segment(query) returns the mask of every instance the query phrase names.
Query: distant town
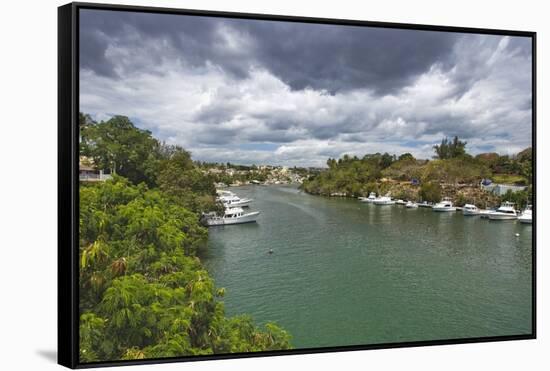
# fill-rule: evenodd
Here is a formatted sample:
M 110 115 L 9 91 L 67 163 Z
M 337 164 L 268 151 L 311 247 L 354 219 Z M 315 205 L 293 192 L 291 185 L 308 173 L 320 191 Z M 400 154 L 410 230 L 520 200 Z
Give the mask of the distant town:
M 238 186 L 252 184 L 261 184 L 265 185 L 280 184 L 302 184 L 308 176 L 318 173 L 324 169 L 318 168 L 310 168 L 266 165 L 250 166 L 230 164 L 210 164 L 204 163 L 199 165 L 204 174 L 208 174 L 214 178 L 217 187 Z

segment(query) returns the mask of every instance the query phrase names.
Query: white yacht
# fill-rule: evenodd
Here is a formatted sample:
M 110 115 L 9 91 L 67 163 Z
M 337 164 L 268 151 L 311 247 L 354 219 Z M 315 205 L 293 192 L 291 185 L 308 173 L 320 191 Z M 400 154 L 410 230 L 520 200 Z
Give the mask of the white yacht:
M 419 207 L 417 203 L 411 201 L 407 201 L 407 203 L 405 205 L 406 208 L 417 208 Z
M 521 223 L 528 224 L 532 224 L 532 205 L 527 205 L 526 209 L 523 212 L 518 218 L 518 219 Z
M 487 214 L 490 220 L 514 220 L 518 218 L 518 214 L 514 207 L 514 203 L 513 203 L 506 201 L 495 211 L 491 212 Z
M 392 200 L 391 197 L 387 196 L 383 196 L 375 199 L 373 202 L 376 205 L 391 205 L 395 204 L 395 201 Z
M 489 218 L 489 214 L 495 211 L 493 208 L 493 210 L 489 209 L 480 209 L 479 212 L 479 216 L 482 218 Z
M 371 191 L 368 197 L 359 197 L 358 199 L 362 202 L 364 202 L 373 203 L 376 198 L 376 193 L 372 192 Z
M 465 204 L 463 208 L 463 215 L 468 216 L 475 216 L 480 215 L 481 210 L 476 206 L 472 204 Z
M 226 195 L 224 196 L 220 196 L 219 199 L 226 207 L 238 207 L 247 206 L 253 201 L 252 199 L 244 198 L 242 199 L 235 195 Z
M 258 211 L 256 211 L 245 213 L 243 209 L 239 207 L 232 207 L 226 209 L 223 217 L 218 216 L 213 214 L 207 214 L 203 216 L 203 223 L 208 226 L 228 225 L 245 223 L 256 222 L 257 216 L 261 213 Z
M 442 212 L 452 211 L 456 211 L 456 207 L 454 207 L 452 202 L 449 198 L 445 197 L 442 202 L 437 203 L 432 207 L 433 211 Z
M 406 205 L 407 202 L 401 199 L 398 199 L 396 202 L 397 205 Z

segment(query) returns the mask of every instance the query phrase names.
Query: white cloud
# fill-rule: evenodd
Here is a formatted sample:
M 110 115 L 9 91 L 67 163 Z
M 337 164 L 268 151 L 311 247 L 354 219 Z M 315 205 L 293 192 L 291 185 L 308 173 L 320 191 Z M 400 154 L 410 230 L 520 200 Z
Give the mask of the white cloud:
M 510 39 L 491 36 L 470 36 L 457 43 L 454 50 L 454 67 L 449 69 L 441 64 L 435 64 L 413 82 L 390 95 L 377 96 L 373 89 L 356 89 L 330 95 L 327 91 L 310 89 L 293 90 L 263 66 L 252 67 L 247 78 L 237 78 L 211 62 L 199 67 L 190 65 L 166 52 L 168 44 L 155 39 L 138 50 L 129 50 L 113 42 L 105 56 L 123 78 L 99 76 L 87 69 L 81 71 L 81 110 L 101 119 L 117 114 L 129 116 L 141 127 L 150 130 L 160 139 L 181 145 L 191 150 L 196 158 L 201 160 L 255 163 L 265 162 L 292 165 L 323 165 L 328 157 L 338 157 L 346 153 L 360 156 L 372 152 L 412 153 L 416 156 L 427 158 L 432 156 L 432 146 L 446 136 L 458 135 L 468 141 L 468 149 L 475 153 L 491 150 L 503 153 L 516 152 L 531 145 L 531 81 L 530 58 L 511 47 Z M 238 53 L 239 48 L 252 43 L 246 33 L 225 32 L 223 40 L 228 53 Z M 131 58 L 152 63 L 150 71 L 132 70 Z M 245 149 L 249 143 L 276 143 L 267 149 Z

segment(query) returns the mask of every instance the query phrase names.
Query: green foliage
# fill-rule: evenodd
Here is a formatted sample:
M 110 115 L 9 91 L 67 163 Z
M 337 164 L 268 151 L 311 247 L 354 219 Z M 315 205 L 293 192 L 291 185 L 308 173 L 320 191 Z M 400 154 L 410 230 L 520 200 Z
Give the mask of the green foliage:
M 500 156 L 495 153 L 485 153 L 477 155 L 476 158 L 486 164 L 489 168 L 492 174 L 492 180 L 499 183 L 526 185 L 532 184 L 533 158 L 532 148 L 530 147 L 518 153 L 516 156 L 510 156 L 506 155 Z
M 161 144 L 144 131 L 137 129 L 127 118 L 117 117 L 97 125 L 86 115 L 80 115 L 83 135 L 82 154 L 93 157 L 95 165 L 112 166 L 118 175 L 105 182 L 80 183 L 80 266 L 79 289 L 80 325 L 80 361 L 87 362 L 126 359 L 139 359 L 239 351 L 253 351 L 290 348 L 290 336 L 276 325 L 268 324 L 262 329 L 255 327 L 249 317 L 225 318 L 223 304 L 217 300 L 225 294 L 225 289 L 218 289 L 195 254 L 207 241 L 207 230 L 199 224 L 200 211 L 216 210 L 214 186 L 211 177 L 203 174 L 193 162 L 189 153 L 180 147 Z
M 289 335 L 274 325 L 261 330 L 254 327 L 248 318 L 225 318 L 222 303 L 216 301 L 216 297 L 223 295 L 225 290 L 218 290 L 194 253 L 206 243 L 207 231 L 199 224 L 197 214 L 173 202 L 172 197 L 157 189 L 149 189 L 145 185 L 133 186 L 124 178 L 116 177 L 111 181 L 81 186 L 80 193 L 81 218 L 80 223 L 80 281 L 81 342 L 80 357 L 84 361 L 147 358 L 203 354 L 226 351 L 284 349 L 290 346 Z M 251 326 L 252 331 L 240 330 Z
M 214 179 L 208 175 L 204 175 L 202 171 L 195 167 L 188 152 L 180 148 L 176 148 L 168 157 L 160 162 L 159 170 L 157 178 L 157 184 L 162 191 L 173 198 L 178 204 L 198 213 L 215 210 L 219 208 L 215 200 L 216 194 L 214 184 Z
M 436 154 L 435 158 L 444 159 L 448 159 L 458 157 L 466 154 L 465 147 L 467 143 L 459 140 L 456 135 L 451 142 L 447 137 L 443 139 L 440 145 L 436 145 L 433 147 Z
M 410 153 L 406 152 L 408 153 L 401 154 L 398 158 L 398 161 L 411 160 L 415 160 L 414 156 Z
M 425 161 L 420 161 L 415 159 L 411 156 L 400 156 L 398 161 L 392 163 L 389 167 L 382 171 L 382 175 L 385 177 L 397 180 L 405 181 L 409 181 L 414 178 L 415 179 L 419 179 L 421 178 L 425 163 Z
M 152 137 L 150 132 L 136 128 L 128 118 L 123 116 L 116 116 L 105 122 L 95 123 L 86 115 L 80 115 L 80 135 L 81 139 L 80 148 L 81 155 L 91 157 L 99 168 L 105 170 L 109 169 L 113 173 L 126 177 L 134 183 L 146 182 L 150 185 L 154 185 L 154 169 L 159 158 L 159 151 L 160 143 Z
M 451 184 L 461 183 L 472 184 L 478 184 L 482 179 L 490 176 L 490 171 L 486 165 L 478 159 L 472 157 L 468 155 L 465 155 L 444 160 L 438 160 L 430 161 L 423 170 L 421 178 L 424 182 L 437 182 Z
M 395 161 L 395 157 L 386 153 L 382 154 L 365 155 L 362 159 L 345 155 L 340 160 L 330 159 L 327 161 L 328 169 L 307 180 L 303 183 L 302 188 L 308 192 L 314 194 L 329 195 L 335 192 L 341 192 L 345 193 L 349 196 L 358 196 L 373 191 L 378 191 L 378 186 L 374 187 L 372 184 L 380 178 L 382 170 L 390 166 Z
M 509 189 L 500 199 L 501 203 L 505 201 L 513 202 L 516 206 L 516 208 L 520 209 L 524 209 L 528 205 L 533 203 L 533 199 L 532 186 L 530 186 L 524 191 L 513 192 Z
M 438 202 L 441 200 L 441 196 L 442 190 L 440 185 L 436 182 L 427 182 L 422 184 L 420 188 L 419 195 L 422 201 L 433 202 Z

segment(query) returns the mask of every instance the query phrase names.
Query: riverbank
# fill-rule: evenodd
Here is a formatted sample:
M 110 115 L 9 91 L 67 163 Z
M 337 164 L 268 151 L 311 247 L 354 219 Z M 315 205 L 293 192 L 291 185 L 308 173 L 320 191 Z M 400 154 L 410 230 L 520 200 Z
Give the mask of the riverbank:
M 493 194 L 482 189 L 479 185 L 465 184 L 441 184 L 441 197 L 449 197 L 455 205 L 462 206 L 467 203 L 475 204 L 483 208 L 497 207 L 500 203 L 500 198 Z M 371 186 L 374 192 L 380 195 L 384 195 L 389 194 L 392 198 L 419 202 L 423 201 L 420 185 L 415 185 L 410 182 L 391 180 L 385 180 L 375 183 Z M 301 188 L 306 192 L 310 194 L 320 196 L 355 198 L 368 196 L 368 192 L 361 193 L 356 195 L 350 194 L 344 191 L 338 191 L 325 193 L 319 192 L 312 192 L 306 188 Z

